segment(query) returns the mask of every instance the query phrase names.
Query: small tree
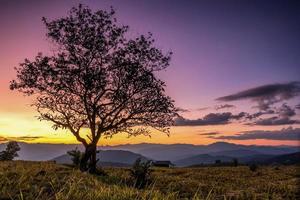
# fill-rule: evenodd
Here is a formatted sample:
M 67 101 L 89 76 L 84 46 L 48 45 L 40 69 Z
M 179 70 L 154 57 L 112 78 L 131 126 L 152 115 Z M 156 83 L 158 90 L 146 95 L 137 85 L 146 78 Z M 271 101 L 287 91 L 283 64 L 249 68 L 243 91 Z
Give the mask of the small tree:
M 6 150 L 5 150 L 1 152 L 0 153 L 0 161 L 8 161 L 12 160 L 16 157 L 18 157 L 18 156 L 17 152 L 20 151 L 20 148 L 17 142 L 13 141 L 12 141 L 8 142 L 8 143 L 6 147 Z
M 221 164 L 221 160 L 215 160 L 215 164 L 218 165 L 220 165 Z
M 54 43 L 57 48 L 53 56 L 46 56 L 39 52 L 34 61 L 26 60 L 16 69 L 17 73 L 16 80 L 11 81 L 10 88 L 24 93 L 28 95 L 34 95 L 36 100 L 33 104 L 40 114 L 39 119 L 52 122 L 54 129 L 62 128 L 67 129 L 74 135 L 76 139 L 84 145 L 85 149 L 80 165 L 82 171 L 96 172 L 96 150 L 98 141 L 102 137 L 111 137 L 118 133 L 126 133 L 130 136 L 136 136 L 141 134 L 150 135 L 153 129 L 169 134 L 169 127 L 173 124 L 176 111 L 171 98 L 165 94 L 165 83 L 156 77 L 156 73 L 168 67 L 171 53 L 165 54 L 154 46 L 154 41 L 151 34 L 147 36 L 142 35 L 132 39 L 127 39 L 125 35 L 129 27 L 118 25 L 114 10 L 92 12 L 88 7 L 80 6 L 72 8 L 68 16 L 51 21 L 42 18 L 47 30 L 47 37 Z M 86 137 L 82 135 L 82 128 L 88 128 L 89 132 Z
M 152 164 L 152 161 L 147 161 L 143 162 L 141 158 L 138 158 L 135 162 L 133 166 L 130 170 L 131 175 L 134 181 L 134 185 L 135 187 L 140 189 L 143 188 L 149 183 L 150 179 L 150 174 L 151 172 L 150 168 Z
M 253 172 L 256 172 L 258 168 L 258 165 L 255 163 L 253 163 L 249 165 L 249 169 Z
M 237 167 L 239 165 L 238 160 L 239 159 L 235 158 L 233 160 L 233 166 Z
M 74 166 L 78 167 L 80 165 L 80 161 L 82 156 L 82 154 L 78 149 L 76 146 L 75 150 L 68 151 L 67 154 L 72 157 L 71 158 L 72 161 Z

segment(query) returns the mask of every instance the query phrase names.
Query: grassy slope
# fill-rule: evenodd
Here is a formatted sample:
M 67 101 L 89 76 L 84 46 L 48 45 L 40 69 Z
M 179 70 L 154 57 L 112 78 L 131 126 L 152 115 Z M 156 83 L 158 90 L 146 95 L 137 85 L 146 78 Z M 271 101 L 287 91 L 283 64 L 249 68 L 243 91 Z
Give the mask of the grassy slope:
M 299 198 L 299 192 L 297 195 L 297 189 L 300 179 L 299 166 L 283 166 L 276 169 L 273 167 L 262 167 L 256 172 L 252 172 L 246 167 L 218 167 L 187 169 L 153 169 L 153 182 L 149 187 L 144 190 L 137 190 L 129 186 L 131 183 L 129 176 L 128 169 L 118 169 L 106 168 L 107 177 L 98 177 L 83 173 L 71 168 L 51 163 L 41 162 L 33 162 L 15 161 L 13 162 L 0 162 L 0 199 L 70 199 L 74 200 L 99 199 L 192 199 L 295 199 Z

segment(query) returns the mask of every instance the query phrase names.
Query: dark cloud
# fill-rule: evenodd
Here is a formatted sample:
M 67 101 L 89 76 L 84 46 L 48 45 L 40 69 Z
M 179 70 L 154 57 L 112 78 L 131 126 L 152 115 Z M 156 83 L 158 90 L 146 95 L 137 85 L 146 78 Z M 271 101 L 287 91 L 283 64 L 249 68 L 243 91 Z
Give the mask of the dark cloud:
M 186 119 L 181 116 L 175 119 L 175 125 L 178 126 L 195 126 L 212 125 L 216 125 L 227 124 L 231 122 L 231 120 L 238 120 L 246 116 L 246 113 L 242 112 L 236 115 L 235 115 L 230 112 L 225 112 L 223 113 L 212 113 L 208 114 L 202 118 L 200 119 L 190 120 L 192 119 Z
M 248 99 L 257 102 L 257 107 L 261 110 L 265 110 L 263 111 L 270 109 L 270 105 L 272 105 L 275 103 L 280 102 L 284 100 L 288 100 L 299 95 L 300 95 L 300 82 L 289 82 L 291 83 L 279 84 L 271 84 L 253 88 L 246 90 L 230 95 L 217 98 L 216 100 L 221 101 L 229 102 L 230 101 L 243 100 Z
M 32 141 L 37 139 L 44 138 L 43 136 L 24 136 L 10 137 L 6 137 L 0 136 L 0 142 L 4 142 L 12 140 L 15 141 Z
M 252 114 L 248 115 L 246 118 L 251 120 L 259 117 L 266 114 L 275 114 L 278 116 L 275 116 L 267 118 L 261 118 L 251 123 L 248 123 L 248 125 L 262 125 L 266 126 L 279 125 L 284 125 L 299 124 L 300 122 L 299 120 L 290 119 L 292 118 L 292 117 L 296 115 L 296 111 L 286 104 L 282 104 L 282 106 L 278 108 L 274 108 L 273 110 L 269 110 L 264 112 L 259 112 Z
M 260 111 L 252 114 L 248 114 L 246 117 L 247 119 L 252 120 L 264 115 L 273 114 L 275 114 L 275 111 L 273 110 L 269 110 L 265 111 Z
M 222 105 L 217 105 L 215 106 L 215 110 L 225 109 L 230 108 L 235 108 L 235 106 L 234 105 L 226 104 L 220 104 Z
M 300 128 L 296 128 L 294 129 L 291 127 L 288 128 L 274 131 L 262 131 L 264 130 L 250 131 L 245 132 L 232 136 L 221 136 L 215 137 L 211 136 L 210 138 L 225 140 L 249 140 L 258 139 L 277 140 L 285 140 L 298 141 L 300 138 Z
M 299 124 L 300 122 L 299 120 L 294 120 L 288 117 L 281 117 L 276 116 L 272 117 L 263 119 L 259 119 L 256 121 L 252 123 L 247 124 L 250 125 L 261 125 L 265 126 L 280 125 L 286 125 Z
M 295 106 L 295 109 L 299 109 L 300 111 L 300 104 L 299 104 Z
M 284 118 L 291 117 L 295 115 L 296 115 L 296 114 L 295 110 L 291 108 L 291 107 L 286 104 L 283 104 L 278 110 L 277 108 L 277 112 L 280 117 Z
M 190 112 L 190 110 L 182 108 L 177 108 L 177 111 L 182 113 L 189 112 Z
M 207 136 L 211 136 L 221 134 L 220 132 L 206 132 L 204 133 L 200 133 L 197 135 Z

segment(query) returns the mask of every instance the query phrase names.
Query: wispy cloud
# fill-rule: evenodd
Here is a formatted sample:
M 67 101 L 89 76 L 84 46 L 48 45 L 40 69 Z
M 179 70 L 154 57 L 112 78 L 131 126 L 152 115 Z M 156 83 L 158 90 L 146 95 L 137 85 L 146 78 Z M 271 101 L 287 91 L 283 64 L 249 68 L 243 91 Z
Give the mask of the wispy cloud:
M 203 132 L 205 133 L 200 133 L 197 135 L 208 136 L 212 136 L 222 134 L 219 132 Z
M 220 104 L 222 105 L 217 105 L 215 106 L 215 110 L 218 110 L 231 108 L 235 108 L 235 106 L 234 105 L 226 104 Z
M 196 111 L 204 111 L 210 109 L 210 107 L 200 107 L 202 108 L 197 108 Z
M 209 138 L 224 140 L 249 140 L 258 139 L 277 140 L 285 140 L 296 141 L 300 140 L 300 128 L 296 128 L 288 127 L 290 128 L 285 128 L 280 130 L 270 131 L 259 130 L 253 131 L 249 131 L 241 133 L 236 135 L 230 136 L 218 136 L 216 137 L 212 136 Z
M 188 109 L 181 108 L 177 108 L 178 112 L 184 113 L 189 112 L 191 111 Z

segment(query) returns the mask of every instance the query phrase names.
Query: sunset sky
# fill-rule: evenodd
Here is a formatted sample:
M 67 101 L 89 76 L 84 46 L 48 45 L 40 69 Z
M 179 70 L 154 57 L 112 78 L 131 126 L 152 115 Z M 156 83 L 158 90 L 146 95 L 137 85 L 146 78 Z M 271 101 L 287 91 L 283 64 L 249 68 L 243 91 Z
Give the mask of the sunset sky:
M 171 144 L 175 143 L 208 144 L 220 141 L 244 144 L 283 145 L 299 145 L 300 129 L 300 2 L 285 0 L 249 0 L 191 0 L 187 1 L 167 0 L 138 0 L 60 1 L 2 0 L 0 6 L 0 142 L 15 140 L 28 142 L 59 143 L 76 143 L 75 139 L 68 131 L 62 130 L 53 131 L 50 123 L 37 121 L 37 112 L 30 106 L 32 99 L 9 89 L 9 82 L 15 78 L 14 67 L 27 58 L 32 59 L 40 52 L 51 54 L 52 46 L 45 36 L 46 30 L 41 20 L 43 16 L 52 20 L 66 15 L 71 7 L 83 3 L 93 10 L 115 8 L 119 23 L 129 25 L 131 36 L 153 32 L 156 46 L 165 51 L 171 50 L 173 54 L 170 67 L 158 76 L 167 83 L 166 93 L 175 100 L 176 107 L 181 108 L 180 117 L 176 119 L 170 137 L 155 131 L 151 138 L 143 136 L 129 138 L 124 134 L 120 134 L 110 139 L 101 139 L 100 144 L 111 145 L 142 142 Z

